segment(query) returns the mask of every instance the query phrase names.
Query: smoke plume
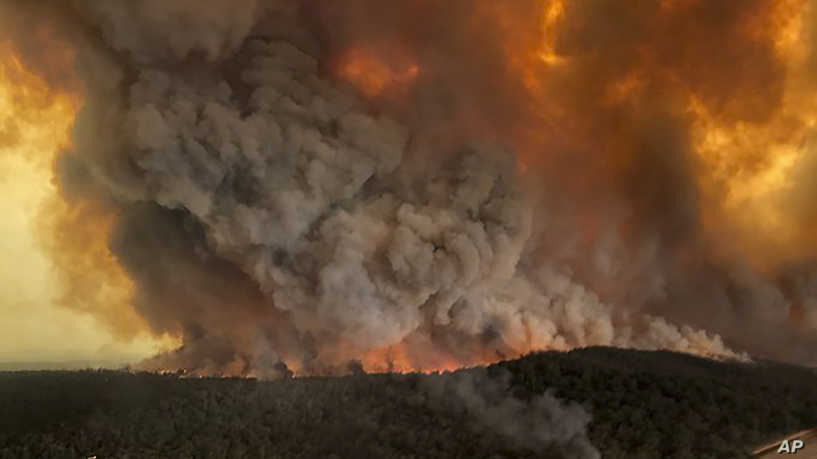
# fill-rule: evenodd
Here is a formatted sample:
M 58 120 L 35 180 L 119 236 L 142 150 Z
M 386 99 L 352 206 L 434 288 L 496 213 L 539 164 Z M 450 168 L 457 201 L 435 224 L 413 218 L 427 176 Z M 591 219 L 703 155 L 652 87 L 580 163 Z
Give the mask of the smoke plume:
M 817 296 L 813 223 L 815 95 L 813 33 L 815 6 L 809 1 L 750 1 L 642 0 L 623 8 L 615 1 L 352 0 L 106 1 L 75 0 L 70 2 L 0 2 L 0 23 L 20 59 L 55 88 L 81 97 L 72 143 L 53 165 L 62 196 L 61 211 L 43 212 L 43 238 L 59 263 L 74 274 L 67 302 L 93 313 L 114 330 L 130 330 L 121 320 L 135 311 L 153 333 L 179 336 L 182 348 L 144 363 L 149 367 L 184 367 L 198 372 L 261 375 L 335 373 L 358 359 L 367 370 L 427 370 L 482 363 L 537 350 L 600 345 L 676 350 L 720 357 L 758 356 L 815 364 Z M 127 306 L 114 306 L 87 286 L 117 269 L 128 279 Z M 98 266 L 100 239 L 107 245 L 104 276 L 75 266 Z
M 587 438 L 587 425 L 591 418 L 580 405 L 574 403 L 564 404 L 549 393 L 533 396 L 527 402 L 510 395 L 510 373 L 503 372 L 490 376 L 484 368 L 441 375 L 434 374 L 424 381 L 424 387 L 437 410 L 455 412 L 463 410 L 467 413 L 477 432 L 484 431 L 494 432 L 510 440 L 511 448 L 523 451 L 534 451 L 546 456 L 582 459 L 600 459 L 600 455 Z

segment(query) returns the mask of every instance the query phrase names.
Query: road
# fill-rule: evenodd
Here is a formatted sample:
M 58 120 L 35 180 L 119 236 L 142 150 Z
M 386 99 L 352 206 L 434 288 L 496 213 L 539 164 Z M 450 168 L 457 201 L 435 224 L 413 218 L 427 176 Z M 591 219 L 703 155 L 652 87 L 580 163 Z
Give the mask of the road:
M 757 458 L 788 457 L 795 457 L 798 459 L 817 459 L 817 428 L 802 431 L 788 435 L 755 450 L 753 453 Z M 804 447 L 796 452 L 796 454 L 786 454 L 777 452 L 782 442 L 787 439 L 790 440 L 798 439 L 803 441 Z

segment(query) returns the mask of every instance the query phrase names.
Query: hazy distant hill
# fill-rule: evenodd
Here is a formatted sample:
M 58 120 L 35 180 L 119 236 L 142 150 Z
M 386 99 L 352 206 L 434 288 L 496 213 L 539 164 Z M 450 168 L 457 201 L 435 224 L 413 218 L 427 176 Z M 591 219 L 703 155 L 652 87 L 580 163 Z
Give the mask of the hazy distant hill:
M 32 371 L 55 370 L 73 370 L 96 369 L 104 368 L 105 369 L 118 369 L 126 366 L 121 363 L 116 361 L 84 360 L 78 360 L 74 361 L 62 361 L 58 362 L 38 361 L 26 362 L 28 361 L 12 362 L 0 362 L 0 371 L 8 372 L 15 371 Z
M 608 348 L 591 348 L 567 353 L 538 353 L 487 368 L 440 375 L 359 375 L 342 378 L 311 378 L 267 382 L 237 379 L 183 379 L 172 376 L 105 371 L 0 373 L 0 457 L 217 457 L 595 457 L 588 441 L 606 458 L 744 458 L 748 450 L 775 435 L 817 425 L 817 376 L 813 370 L 767 362 L 754 364 L 722 363 L 677 353 L 632 351 Z M 593 418 L 585 432 L 586 412 Z

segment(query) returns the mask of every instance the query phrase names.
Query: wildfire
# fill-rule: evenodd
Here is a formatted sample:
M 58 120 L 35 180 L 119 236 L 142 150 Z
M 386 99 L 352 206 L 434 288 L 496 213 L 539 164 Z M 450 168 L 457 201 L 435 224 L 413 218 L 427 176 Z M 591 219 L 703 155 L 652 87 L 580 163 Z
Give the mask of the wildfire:
M 385 8 L 365 21 L 342 21 L 346 13 L 365 16 L 377 3 L 359 2 L 339 9 L 317 4 L 300 12 L 310 16 L 303 36 L 326 37 L 329 71 L 355 89 L 373 108 L 350 103 L 342 91 L 328 91 L 314 65 L 293 65 L 307 51 L 254 50 L 239 43 L 265 25 L 250 11 L 225 42 L 210 19 L 178 36 L 165 16 L 196 24 L 196 14 L 180 4 L 164 15 L 146 14 L 147 27 L 117 28 L 120 7 L 52 14 L 79 36 L 80 61 L 106 65 L 126 76 L 100 91 L 90 91 L 85 113 L 75 84 L 62 81 L 76 56 L 44 27 L 33 27 L 16 45 L 0 44 L 0 186 L 10 182 L 28 198 L 10 213 L 25 215 L 58 273 L 62 305 L 101 320 L 116 336 L 133 338 L 151 325 L 165 330 L 177 325 L 185 336 L 203 337 L 194 361 L 221 335 L 235 360 L 218 359 L 189 374 L 248 374 L 252 366 L 269 367 L 263 357 L 297 360 L 277 363 L 296 375 L 329 372 L 357 359 L 366 372 L 430 372 L 490 363 L 532 351 L 612 341 L 614 323 L 590 338 L 583 321 L 599 315 L 599 309 L 583 310 L 585 288 L 594 294 L 592 303 L 617 306 L 621 297 L 656 298 L 675 288 L 674 250 L 690 250 L 690 270 L 730 249 L 770 274 L 781 260 L 817 254 L 810 229 L 817 221 L 806 177 L 817 120 L 817 92 L 813 88 L 814 59 L 805 0 L 762 1 L 711 7 L 700 0 L 663 0 L 615 9 L 615 2 L 536 1 L 532 2 L 475 1 L 435 10 L 434 2 L 407 2 L 396 14 Z M 453 243 L 417 230 L 411 241 L 370 252 L 358 250 L 360 276 L 344 278 L 337 285 L 376 279 L 357 291 L 373 291 L 372 314 L 392 314 L 381 305 L 404 301 L 402 294 L 435 279 L 439 266 L 478 265 L 507 266 L 499 280 L 531 280 L 530 290 L 545 291 L 557 282 L 571 288 L 563 322 L 549 324 L 577 336 L 550 340 L 545 324 L 505 319 L 505 303 L 497 305 L 497 331 L 485 306 L 468 304 L 486 315 L 464 329 L 400 317 L 386 340 L 354 341 L 347 335 L 388 320 L 343 321 L 321 310 L 309 317 L 312 291 L 328 296 L 326 307 L 342 308 L 352 302 L 319 282 L 324 259 L 290 241 L 335 237 L 330 218 L 341 211 L 382 221 L 383 235 L 409 228 L 375 194 L 392 189 L 387 180 L 400 180 L 399 191 L 387 196 L 397 208 L 429 207 L 418 226 L 444 226 Z M 125 224 L 135 203 L 176 210 L 202 237 L 195 245 L 195 255 L 218 261 L 251 295 L 252 307 L 237 307 L 230 294 L 187 310 L 187 297 L 170 295 L 179 286 L 195 292 L 210 284 L 211 266 L 189 257 L 200 278 L 152 285 L 126 247 L 116 247 L 123 265 L 107 246 L 114 230 L 144 231 Z M 421 193 L 409 167 L 341 168 L 359 153 L 380 161 L 380 152 L 417 165 L 463 143 L 507 145 L 517 152 L 516 167 L 532 194 L 541 192 L 546 218 L 530 224 L 539 207 L 504 216 L 506 188 L 516 193 L 517 177 L 487 177 L 465 170 L 462 178 L 444 173 Z M 502 204 L 439 213 L 454 223 L 436 222 L 437 207 L 448 205 L 448 179 L 464 182 L 462 194 L 500 194 Z M 484 287 L 469 273 L 444 284 L 442 291 L 490 298 L 501 283 L 486 273 Z M 274 166 L 279 151 L 298 157 L 286 181 L 266 182 L 280 171 L 246 180 L 244 172 Z M 396 267 L 397 251 L 423 258 L 423 280 L 407 282 Z M 536 279 L 539 254 L 571 273 L 566 279 Z M 257 234 L 288 220 L 291 209 L 293 233 L 265 240 Z M 630 279 L 625 259 L 643 246 L 650 249 Z M 275 104 L 291 91 L 289 110 L 254 110 L 263 103 Z M 283 309 L 280 330 L 262 321 L 276 305 Z M 640 286 L 641 271 L 655 273 L 662 286 Z M 276 142 L 264 132 L 281 126 L 281 148 L 260 150 Z M 269 73 L 263 84 L 237 78 L 256 70 Z M 77 151 L 71 151 L 71 132 L 78 112 L 80 117 Z M 406 16 L 410 7 L 434 20 L 422 24 Z M 246 337 L 259 328 L 259 342 L 271 341 L 274 354 Z M 215 203 L 209 216 L 195 210 L 199 202 Z M 168 252 L 163 241 L 138 252 Z M 193 148 L 213 157 L 195 165 Z M 244 309 L 247 315 L 232 323 L 221 319 Z M 76 178 L 68 164 L 89 175 L 86 184 Z M 352 256 L 338 249 L 338 270 L 350 271 L 340 258 Z M 334 184 L 343 184 L 344 201 L 335 200 Z M 793 306 L 791 320 L 799 322 L 804 308 Z M 525 298 L 507 304 L 529 312 Z M 434 305 L 423 292 L 414 306 Z M 190 47 L 189 61 L 173 53 Z M 697 243 L 715 248 L 699 254 Z M 378 261 L 385 251 L 392 267 Z M 138 295 L 141 313 L 130 306 Z M 200 63 L 199 51 L 214 59 Z M 156 51 L 168 43 L 174 52 Z M 324 22 L 338 28 L 320 30 Z
M 366 352 L 361 360 L 364 370 L 370 373 L 392 372 L 401 373 L 421 372 L 426 373 L 446 371 L 453 371 L 463 367 L 463 362 L 451 356 L 429 350 L 423 357 L 424 361 L 420 362 L 413 356 L 410 348 L 402 343 L 398 345 Z M 473 362 L 473 365 L 492 363 L 492 360 Z

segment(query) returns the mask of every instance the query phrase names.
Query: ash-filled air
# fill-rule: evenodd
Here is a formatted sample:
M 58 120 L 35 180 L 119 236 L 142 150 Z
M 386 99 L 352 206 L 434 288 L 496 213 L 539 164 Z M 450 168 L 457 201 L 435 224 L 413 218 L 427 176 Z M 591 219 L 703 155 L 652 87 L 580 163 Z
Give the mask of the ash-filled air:
M 147 368 L 185 368 L 195 372 L 262 375 L 339 373 L 357 361 L 367 370 L 429 370 L 484 363 L 537 350 L 601 345 L 676 350 L 720 357 L 758 356 L 811 364 L 817 360 L 817 268 L 813 237 L 815 88 L 812 37 L 816 6 L 810 1 L 638 1 L 625 8 L 615 1 L 328 1 L 316 0 L 78 1 L 0 2 L 0 23 L 21 61 L 58 90 L 75 93 L 84 103 L 76 118 L 72 145 L 53 164 L 63 201 L 59 209 L 41 214 L 44 241 L 63 266 L 81 262 L 88 239 L 102 239 L 131 286 L 126 305 L 107 304 L 90 288 L 67 289 L 65 303 L 93 314 L 114 330 L 123 329 L 117 307 L 135 311 L 152 333 L 178 335 L 184 346 L 143 363 Z

